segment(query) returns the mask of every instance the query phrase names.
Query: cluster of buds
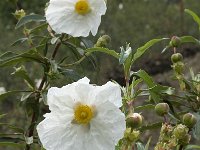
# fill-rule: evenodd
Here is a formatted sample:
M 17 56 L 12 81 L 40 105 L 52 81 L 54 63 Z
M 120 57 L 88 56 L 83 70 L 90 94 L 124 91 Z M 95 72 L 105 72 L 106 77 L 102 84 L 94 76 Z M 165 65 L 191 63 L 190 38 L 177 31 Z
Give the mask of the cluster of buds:
M 191 138 L 191 136 L 187 133 L 189 132 L 189 128 L 184 125 L 180 124 L 179 124 L 174 128 L 173 135 L 173 136 L 176 140 L 178 144 L 184 145 L 188 144 Z
M 172 67 L 175 73 L 175 75 L 179 82 L 180 86 L 180 87 L 183 91 L 185 88 L 185 83 L 183 81 L 183 73 L 185 66 L 184 62 L 183 61 L 183 57 L 181 53 L 176 53 L 176 48 L 180 46 L 181 44 L 181 39 L 179 37 L 175 36 L 173 36 L 170 42 L 170 46 L 174 47 L 174 53 L 171 57 Z
M 107 47 L 111 40 L 110 36 L 106 35 L 101 36 L 99 39 L 98 38 L 96 45 L 95 43 L 94 47 Z
M 163 124 L 161 128 L 159 140 L 154 149 L 155 150 L 171 150 L 176 147 L 177 143 L 175 139 L 174 139 L 172 135 L 173 135 L 173 133 L 174 127 L 169 124 L 165 123 L 166 124 Z
M 22 9 L 20 10 L 16 10 L 14 14 L 13 12 L 13 14 L 17 20 L 19 20 L 25 16 L 26 14 L 24 10 Z
M 140 131 L 131 129 L 132 128 L 127 128 L 124 133 L 124 140 L 126 140 L 127 144 L 130 144 L 135 142 L 139 139 L 140 133 Z

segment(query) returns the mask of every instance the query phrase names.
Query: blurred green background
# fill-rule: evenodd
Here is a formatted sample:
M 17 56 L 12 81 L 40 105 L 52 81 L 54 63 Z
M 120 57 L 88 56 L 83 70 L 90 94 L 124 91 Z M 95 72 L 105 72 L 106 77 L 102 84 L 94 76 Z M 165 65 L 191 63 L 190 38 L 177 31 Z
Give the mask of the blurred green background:
M 132 48 L 135 49 L 153 38 L 170 37 L 174 35 L 180 36 L 187 35 L 191 35 L 199 39 L 199 33 L 197 24 L 193 21 L 191 17 L 184 12 L 185 8 L 191 9 L 199 15 L 200 15 L 200 0 L 108 0 L 107 5 L 108 9 L 106 15 L 102 17 L 102 22 L 97 36 L 93 37 L 91 35 L 88 39 L 95 43 L 100 36 L 104 34 L 110 35 L 112 40 L 109 48 L 119 51 L 121 46 L 125 46 L 126 43 L 131 43 Z M 11 14 L 15 12 L 16 6 L 11 2 L 14 0 L 0 0 L 0 54 L 1 54 L 9 50 L 14 50 L 12 51 L 29 48 L 27 45 L 19 45 L 15 47 L 10 46 L 16 39 L 23 37 L 22 30 L 15 30 L 16 19 Z M 123 75 L 121 67 L 116 60 L 103 54 L 95 54 L 97 61 L 98 67 L 93 69 L 92 65 L 87 66 L 89 71 L 81 73 L 88 76 L 93 79 L 93 82 L 102 84 L 111 79 L 117 80 L 120 84 L 124 83 Z M 171 53 L 161 54 L 160 53 L 167 43 L 163 43 L 155 46 L 133 67 L 133 71 L 140 68 L 144 69 L 152 75 L 156 75 L 160 73 L 164 73 L 170 69 L 170 57 Z M 20 97 L 12 98 L 12 97 L 5 101 L 0 102 L 0 114 L 7 113 L 9 116 L 16 117 L 21 120 L 17 123 L 19 126 L 24 127 L 24 123 L 27 121 L 23 111 L 18 108 L 20 104 L 16 101 L 20 99 Z M 23 81 L 9 75 L 14 71 L 13 67 L 12 68 L 0 69 L 0 87 L 5 87 L 5 90 L 19 89 L 23 89 L 24 87 Z M 43 15 L 45 6 L 48 1 L 46 0 L 19 0 L 18 6 L 26 11 L 27 14 L 34 13 Z M 196 56 L 198 47 L 191 45 L 187 45 L 182 48 L 184 51 L 184 56 L 192 59 Z M 40 72 L 37 72 L 35 79 L 40 79 Z M 10 123 L 16 124 L 16 119 L 10 120 L 9 120 Z M 33 73 L 38 66 L 34 66 L 32 69 Z M 60 52 L 66 53 L 65 47 Z M 73 52 L 68 54 L 73 55 Z M 62 84 L 66 84 L 64 81 Z

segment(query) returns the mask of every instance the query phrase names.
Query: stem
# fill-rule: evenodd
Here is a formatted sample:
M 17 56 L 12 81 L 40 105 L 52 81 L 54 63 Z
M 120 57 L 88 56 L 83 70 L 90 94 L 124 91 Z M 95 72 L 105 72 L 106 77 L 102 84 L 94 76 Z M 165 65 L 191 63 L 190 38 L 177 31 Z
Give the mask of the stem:
M 38 119 L 38 117 L 34 111 L 33 113 L 31 123 L 29 127 L 29 129 L 30 129 L 28 133 L 28 137 L 32 137 L 34 133 L 35 126 Z M 52 59 L 54 59 L 57 53 L 59 48 L 61 45 L 61 41 L 58 41 L 56 45 L 52 55 L 51 58 Z M 38 91 L 42 91 L 42 90 L 47 79 L 45 72 L 39 87 L 38 90 Z M 40 94 L 39 92 L 36 96 L 36 103 L 39 105 Z M 30 145 L 26 144 L 25 150 L 30 150 Z M 61 39 L 62 41 L 62 36 Z

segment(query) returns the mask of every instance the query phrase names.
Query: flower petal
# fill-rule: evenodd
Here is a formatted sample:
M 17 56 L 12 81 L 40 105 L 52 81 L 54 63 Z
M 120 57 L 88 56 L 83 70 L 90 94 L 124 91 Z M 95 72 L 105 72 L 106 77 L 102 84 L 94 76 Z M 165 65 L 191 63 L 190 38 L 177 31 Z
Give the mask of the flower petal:
M 104 0 L 89 0 L 89 1 L 91 8 L 91 12 L 87 14 L 83 15 L 76 13 L 75 9 L 75 5 L 78 0 L 50 0 L 50 3 L 47 9 L 45 14 L 47 21 L 51 27 L 57 34 L 66 33 L 75 37 L 79 37 L 81 36 L 85 37 L 89 35 L 90 31 L 91 31 L 93 35 L 96 35 L 99 26 L 101 21 L 101 15 L 105 14 L 106 10 L 106 5 Z
M 99 149 L 96 150 L 100 150 L 102 149 L 109 150 L 114 150 L 115 148 L 115 146 L 122 137 L 123 139 L 124 132 L 126 128 L 125 117 L 125 115 L 114 105 L 110 102 L 108 101 L 102 104 L 97 107 L 97 116 L 91 121 L 91 125 L 90 130 L 92 142 L 96 140 L 96 142 L 99 146 Z M 89 144 L 90 143 L 86 144 L 89 145 Z
M 88 98 L 87 95 L 91 89 L 92 87 L 93 86 L 89 84 L 90 80 L 86 77 L 85 77 L 75 82 L 67 85 L 62 87 L 62 88 L 53 87 L 48 90 L 47 99 L 47 104 L 49 105 L 49 109 L 52 111 L 73 111 L 73 109 L 76 103 L 78 102 L 82 102 L 87 101 Z
M 118 85 L 114 83 L 109 81 L 110 82 L 108 82 L 104 85 L 100 86 L 96 86 L 94 91 L 90 92 L 94 94 L 89 95 L 92 97 L 89 99 L 93 100 L 93 102 L 96 106 L 101 104 L 107 101 L 109 101 L 119 108 L 120 107 L 122 106 L 122 102 L 121 91 L 119 85 Z

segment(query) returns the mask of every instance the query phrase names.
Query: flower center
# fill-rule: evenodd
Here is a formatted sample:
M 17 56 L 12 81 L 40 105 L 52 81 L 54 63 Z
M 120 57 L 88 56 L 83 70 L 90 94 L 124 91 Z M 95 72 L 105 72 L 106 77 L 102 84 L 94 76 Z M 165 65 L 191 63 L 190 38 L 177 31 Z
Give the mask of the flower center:
M 92 118 L 93 118 L 94 114 L 93 108 L 87 105 L 78 104 L 75 108 L 74 111 L 74 119 L 77 123 L 82 124 L 88 124 Z
M 75 10 L 78 14 L 83 15 L 87 14 L 88 12 L 89 14 L 90 8 L 89 4 L 87 0 L 78 0 L 78 2 L 76 2 L 75 6 Z

